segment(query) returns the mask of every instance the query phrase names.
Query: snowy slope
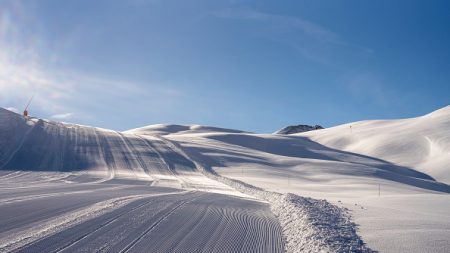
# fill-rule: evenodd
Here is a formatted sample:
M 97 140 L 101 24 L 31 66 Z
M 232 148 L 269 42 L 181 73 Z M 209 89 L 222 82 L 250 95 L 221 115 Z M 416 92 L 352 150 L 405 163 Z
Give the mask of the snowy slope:
M 359 229 L 358 233 L 370 248 L 386 252 L 446 252 L 450 245 L 450 186 L 434 180 L 424 173 L 377 158 L 327 147 L 302 136 L 290 136 L 246 134 L 207 133 L 203 134 L 167 135 L 169 139 L 180 144 L 188 155 L 200 164 L 224 177 L 238 180 L 265 190 L 283 193 L 291 193 L 330 201 L 336 205 L 351 210 Z M 288 232 L 286 236 L 309 234 L 310 232 L 295 230 L 300 227 L 292 225 L 296 220 L 287 220 L 283 226 Z M 293 211 L 284 212 L 290 204 L 283 203 L 280 213 L 274 211 L 280 217 L 293 217 Z M 287 242 L 288 249 L 292 249 L 291 242 L 303 241 L 301 236 Z M 328 227 L 326 222 L 316 220 L 313 224 L 323 224 L 326 228 L 318 231 L 326 231 Z M 319 211 L 319 217 L 330 217 L 329 214 L 321 215 L 322 208 L 313 207 Z M 315 217 L 314 213 L 305 214 L 309 217 Z M 326 236 L 337 237 L 332 232 Z M 323 236 L 315 236 L 312 238 L 323 238 Z M 344 227 L 337 230 L 342 232 Z M 298 222 L 304 222 L 301 218 Z
M 26 119 L 19 115 L 0 108 L 0 170 L 16 171 L 5 176 L 5 181 L 26 182 L 32 181 L 34 173 L 23 171 L 59 171 L 62 176 L 50 175 L 70 183 L 92 180 L 92 174 L 101 182 L 114 182 L 145 181 L 154 186 L 167 186 L 186 189 L 217 192 L 246 197 L 250 195 L 271 203 L 271 208 L 281 222 L 288 249 L 293 252 L 300 249 L 294 245 L 302 245 L 304 251 L 315 252 L 318 248 L 347 249 L 353 245 L 364 248 L 344 208 L 352 209 L 361 229 L 364 240 L 369 242 L 370 247 L 389 252 L 420 252 L 427 251 L 444 252 L 450 245 L 450 218 L 446 213 L 450 209 L 448 177 L 449 123 L 449 106 L 423 117 L 400 120 L 359 122 L 326 129 L 291 135 L 257 134 L 235 130 L 195 125 L 153 125 L 124 132 L 55 122 L 32 118 Z M 405 222 L 422 228 L 424 235 L 417 239 L 415 228 L 404 226 Z M 418 208 L 416 202 L 425 197 L 429 208 Z M 333 228 L 333 219 L 342 219 L 338 227 Z M 391 235 L 402 240 L 400 245 L 391 239 Z M 324 201 L 305 198 L 300 196 L 328 199 Z M 434 237 L 439 239 L 434 246 L 429 246 Z M 293 219 L 292 213 L 297 213 L 301 219 Z M 283 195 L 279 193 L 294 193 L 301 196 Z M 348 235 L 339 234 L 341 230 L 349 231 Z M 410 208 L 420 210 L 420 216 Z M 406 245 L 417 245 L 407 250 Z M 391 208 L 392 203 L 396 203 L 395 208 Z
M 285 247 L 279 222 L 270 210 L 270 205 L 240 193 L 227 185 L 205 177 L 190 160 L 171 143 L 161 137 L 129 134 L 98 128 L 61 123 L 32 118 L 24 118 L 20 115 L 0 109 L 0 214 L 0 252 L 219 252 L 224 251 L 231 252 L 256 250 L 260 252 L 283 252 Z
M 0 170 L 45 171 L 72 172 L 86 172 L 97 177 L 101 180 L 122 179 L 130 179 L 150 181 L 157 185 L 172 185 L 195 189 L 202 188 L 217 192 L 238 193 L 229 187 L 206 178 L 196 169 L 194 163 L 175 150 L 170 143 L 159 137 L 146 135 L 142 136 L 130 133 L 125 133 L 99 128 L 50 121 L 34 118 L 25 119 L 20 115 L 0 108 Z
M 290 192 L 300 195 L 326 199 L 340 206 L 351 209 L 364 240 L 369 246 L 382 252 L 446 252 L 450 246 L 450 197 L 450 186 L 445 183 L 450 163 L 448 154 L 449 138 L 449 106 L 428 115 L 412 119 L 384 121 L 369 121 L 352 124 L 352 130 L 348 125 L 286 136 L 280 135 L 236 133 L 207 133 L 176 135 L 169 135 L 165 137 L 180 144 L 186 152 L 199 163 L 223 176 L 244 182 L 266 190 L 285 193 Z M 419 168 L 412 161 L 430 165 L 427 170 Z M 366 149 L 375 153 L 365 153 Z
M 330 148 L 348 151 L 379 158 L 401 166 L 408 167 L 427 174 L 439 181 L 450 184 L 450 106 L 448 106 L 424 116 L 410 119 L 388 120 L 375 120 L 356 122 L 342 125 L 322 130 L 298 134 L 299 137 L 306 137 L 314 141 Z
M 210 126 L 194 125 L 187 125 L 165 124 L 155 124 L 151 125 L 126 131 L 125 133 L 137 134 L 142 135 L 158 135 L 179 134 L 202 133 L 216 132 L 231 133 L 243 133 L 244 131 L 214 127 Z
M 131 131 L 121 132 L 25 117 L 0 109 L 0 119 L 9 124 L 2 124 L 0 130 L 4 138 L 0 147 L 2 158 L 0 177 L 0 210 L 6 217 L 0 217 L 1 230 L 0 251 L 19 249 L 26 251 L 41 252 L 60 250 L 100 251 L 107 249 L 114 252 L 173 251 L 187 252 L 198 251 L 228 251 L 232 252 L 243 251 L 280 252 L 287 248 L 289 252 L 317 252 L 320 248 L 330 252 L 347 251 L 352 248 L 367 252 L 371 252 L 356 233 L 356 228 L 345 210 L 330 203 L 292 195 L 286 196 L 259 190 L 255 191 L 253 187 L 220 180 L 208 173 L 180 148 L 179 144 L 164 137 L 169 135 L 180 136 L 200 134 L 245 134 L 239 131 L 197 126 L 181 127 L 163 126 L 174 134 L 163 135 L 156 133 Z M 162 186 L 189 191 L 185 194 L 164 194 L 169 196 L 156 197 L 147 193 Z M 102 189 L 110 184 L 117 186 L 110 194 Z M 130 185 L 144 186 L 139 192 L 130 191 Z M 73 185 L 78 185 L 89 190 L 71 190 Z M 9 217 L 17 216 L 21 222 L 11 223 Z M 23 189 L 23 196 L 13 197 Z M 319 220 L 322 225 L 321 229 L 316 228 Z M 293 211 L 297 213 L 299 218 L 292 216 Z M 34 210 L 33 215 L 28 212 L 30 208 Z M 283 237 L 288 238 L 286 246 Z M 298 222 L 292 226 L 294 218 Z M 55 192 L 55 187 L 62 191 Z
M 268 184 L 260 187 L 265 188 L 269 185 L 290 191 L 285 186 L 288 179 L 294 182 L 298 180 L 309 185 L 319 187 L 324 191 L 343 194 L 347 192 L 352 192 L 356 189 L 363 190 L 373 189 L 375 184 L 381 182 L 398 189 L 405 187 L 415 187 L 421 189 L 432 190 L 450 193 L 450 186 L 434 180 L 426 174 L 407 167 L 397 165 L 378 158 L 330 148 L 312 141 L 305 137 L 299 136 L 287 136 L 264 134 L 251 134 L 207 133 L 203 134 L 169 135 L 166 137 L 181 144 L 186 151 L 194 156 L 194 160 L 201 162 L 203 166 L 214 169 L 220 173 L 229 173 L 234 170 L 240 171 L 251 180 L 258 179 Z M 335 187 L 348 188 L 337 191 Z

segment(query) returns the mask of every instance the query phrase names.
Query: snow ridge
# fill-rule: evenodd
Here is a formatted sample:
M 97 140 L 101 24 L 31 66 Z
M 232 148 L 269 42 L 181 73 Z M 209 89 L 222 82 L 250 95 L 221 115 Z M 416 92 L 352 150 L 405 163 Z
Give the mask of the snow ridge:
M 320 251 L 331 252 L 374 252 L 365 246 L 361 238 L 356 234 L 356 225 L 351 221 L 351 217 L 347 210 L 334 205 L 325 200 L 318 200 L 310 198 L 301 197 L 293 194 L 283 194 L 280 199 L 273 204 L 275 211 L 278 215 L 281 225 L 285 231 L 288 252 L 316 252 Z

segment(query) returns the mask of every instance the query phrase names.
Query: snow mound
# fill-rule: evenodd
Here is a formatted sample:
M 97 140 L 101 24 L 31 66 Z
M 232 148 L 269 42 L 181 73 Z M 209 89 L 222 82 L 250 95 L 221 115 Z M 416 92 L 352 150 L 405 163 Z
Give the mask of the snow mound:
M 295 253 L 306 252 L 375 252 L 366 246 L 362 239 L 357 233 L 357 225 L 351 221 L 351 217 L 347 209 L 336 206 L 325 200 L 321 200 L 299 196 L 291 193 L 285 194 L 264 191 L 234 180 L 225 179 L 221 182 L 228 182 L 229 185 L 241 191 L 246 194 L 256 196 L 270 203 L 272 212 L 274 213 L 280 222 L 286 242 L 286 251 Z
M 244 131 L 209 126 L 195 125 L 188 125 L 166 124 L 155 124 L 151 125 L 126 131 L 124 132 L 127 133 L 142 135 L 155 135 L 157 136 L 175 134 L 186 134 L 207 133 L 212 133 L 216 132 L 223 133 L 243 133 Z
M 318 125 L 310 126 L 312 125 L 291 125 L 293 126 L 288 126 L 281 129 L 273 133 L 276 134 L 287 134 L 285 135 L 292 134 L 306 132 L 315 130 L 324 129 L 322 126 Z
M 372 120 L 350 123 L 326 129 L 316 132 L 315 131 L 297 134 L 297 136 L 303 136 L 330 148 L 357 153 L 379 158 L 401 166 L 407 167 L 428 174 L 437 180 L 449 184 L 450 182 L 450 106 L 448 106 L 424 116 L 415 118 L 392 120 Z
M 275 209 L 287 237 L 287 252 L 374 252 L 366 246 L 361 238 L 357 235 L 356 224 L 351 221 L 351 217 L 347 209 L 331 204 L 329 201 L 302 197 L 294 194 L 284 194 L 279 198 L 276 199 L 273 209 Z

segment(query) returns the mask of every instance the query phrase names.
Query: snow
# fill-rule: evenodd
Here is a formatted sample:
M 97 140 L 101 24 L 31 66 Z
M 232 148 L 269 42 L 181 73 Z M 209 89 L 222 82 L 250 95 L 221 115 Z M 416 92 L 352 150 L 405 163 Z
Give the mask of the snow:
M 450 210 L 450 195 L 422 193 L 416 194 L 391 194 L 380 197 L 371 197 L 348 200 L 342 205 L 354 209 L 353 213 L 354 221 L 359 224 L 360 232 L 365 241 L 373 248 L 385 252 L 448 252 L 449 246 Z M 358 207 L 353 204 L 358 202 Z
M 14 251 L 27 252 L 94 252 L 99 251 L 118 252 L 122 251 L 133 252 L 170 252 L 187 250 L 216 252 L 225 251 L 234 252 L 240 249 L 254 249 L 264 252 L 282 252 L 284 248 L 280 226 L 267 204 L 246 198 L 200 191 L 193 191 L 147 185 L 135 180 L 112 180 L 105 182 L 80 182 L 68 184 L 55 172 L 11 172 L 1 171 L 0 177 L 0 211 L 3 215 L 0 219 L 0 252 Z
M 227 185 L 204 176 L 187 157 L 168 141 L 161 137 L 118 132 L 104 129 L 23 117 L 0 109 L 0 132 L 5 138 L 0 139 L 1 168 L 0 175 L 0 239 L 0 251 L 19 250 L 37 252 L 70 251 L 128 251 L 132 252 L 155 251 L 179 251 L 186 248 L 195 251 L 234 251 L 255 249 L 264 252 L 283 252 L 284 242 L 279 224 L 267 204 L 240 192 Z M 164 189 L 182 189 L 190 193 L 173 197 L 168 196 L 173 194 L 148 194 L 153 191 L 168 191 Z
M 135 198 L 128 196 L 126 197 L 111 199 L 97 203 L 82 209 L 76 210 L 70 213 L 54 217 L 45 221 L 43 221 L 27 229 L 22 229 L 15 233 L 8 232 L 8 235 L 2 237 L 0 241 L 0 249 L 3 251 L 13 251 L 37 239 L 63 230 L 67 227 L 75 225 L 87 220 L 101 215 L 110 210 L 124 205 L 135 199 Z M 142 197 L 141 195 L 136 197 Z
M 428 174 L 435 179 L 441 182 L 450 183 L 450 175 L 449 171 L 450 157 L 450 105 L 441 109 L 421 117 L 407 119 L 391 120 L 375 120 L 356 122 L 317 131 L 298 134 L 298 136 L 307 137 L 314 141 L 331 148 L 348 151 L 375 157 Z
M 180 144 L 193 160 L 201 161 L 203 166 L 223 176 L 244 182 L 271 192 L 292 193 L 305 197 L 325 199 L 338 206 L 350 209 L 355 222 L 359 225 L 359 233 L 370 248 L 386 252 L 446 252 L 450 245 L 450 228 L 448 212 L 450 186 L 445 183 L 450 162 L 448 157 L 450 109 L 446 107 L 433 113 L 414 119 L 363 122 L 350 124 L 327 129 L 286 136 L 265 134 L 233 133 L 204 133 L 180 135 L 169 135 L 165 137 Z M 422 165 L 432 163 L 438 166 L 420 170 Z M 419 206 L 422 210 L 419 216 L 410 211 Z M 392 202 L 382 200 L 395 199 L 399 205 L 391 209 Z M 430 149 L 428 141 L 423 136 L 438 144 Z M 416 166 L 412 166 L 410 161 L 422 161 Z M 402 245 L 392 238 L 401 238 Z M 413 226 L 405 226 L 405 219 Z M 366 152 L 373 149 L 377 154 Z M 430 171 L 439 172 L 428 175 Z
M 3 170 L 58 171 L 85 171 L 92 175 L 99 177 L 99 181 L 104 181 L 116 179 L 131 179 L 151 182 L 155 185 L 174 185 L 188 189 L 203 190 L 213 192 L 241 195 L 240 193 L 227 186 L 208 179 L 201 175 L 190 160 L 176 152 L 170 144 L 160 137 L 154 136 L 142 136 L 131 133 L 125 133 L 104 129 L 56 122 L 37 119 L 25 119 L 20 115 L 1 109 L 0 111 L 2 135 L 0 153 L 0 165 Z M 191 129 L 198 129 L 194 125 Z
M 214 127 L 210 126 L 194 125 L 187 125 L 165 124 L 155 124 L 151 125 L 126 131 L 124 132 L 127 133 L 142 135 L 158 135 L 179 134 L 202 133 L 214 132 L 233 133 L 243 133 L 244 131 Z
M 80 204 L 71 208 L 61 205 L 70 212 L 117 198 L 145 194 L 143 189 L 166 189 L 190 191 L 188 195 L 175 197 L 177 204 L 167 210 L 170 196 L 160 196 L 163 207 L 150 211 L 158 213 L 154 218 L 138 223 L 132 223 L 134 213 L 126 216 L 131 222 L 120 223 L 139 228 L 130 239 L 125 233 L 124 225 L 106 225 L 110 229 L 117 232 L 118 245 L 107 249 L 162 250 L 180 250 L 182 246 L 195 251 L 203 244 L 208 252 L 225 248 L 234 251 L 256 247 L 249 240 L 260 241 L 266 251 L 279 251 L 283 248 L 289 252 L 369 252 L 374 249 L 383 252 L 446 252 L 450 245 L 450 188 L 449 184 L 450 146 L 450 106 L 424 116 L 410 119 L 362 121 L 325 129 L 295 134 L 259 134 L 207 126 L 158 124 L 122 132 L 98 128 L 24 117 L 0 108 L 0 169 L 0 188 L 2 203 L 0 209 L 14 207 L 18 210 L 35 205 L 41 200 L 55 201 L 61 198 L 71 198 Z M 34 237 L 29 249 L 43 249 L 52 243 L 48 242 L 67 235 L 78 226 L 88 228 L 108 215 L 102 214 L 91 219 L 82 219 L 81 223 L 65 226 L 51 234 Z M 103 250 L 108 239 L 99 235 L 98 239 L 83 239 L 90 248 L 85 248 L 80 241 L 66 249 Z M 253 229 L 266 223 L 266 230 L 245 237 L 246 229 L 239 221 L 250 218 Z M 208 228 L 217 227 L 218 231 L 205 234 L 196 223 L 188 220 L 189 215 Z M 129 203 L 143 203 L 136 213 L 139 217 L 151 208 L 138 199 Z M 235 226 L 231 235 L 221 231 L 226 231 L 223 216 Z M 105 185 L 115 194 L 92 199 L 103 194 Z M 220 198 L 227 203 L 240 206 L 227 207 L 215 200 Z M 196 235 L 202 235 L 207 242 L 200 242 Z M 179 232 L 175 224 L 186 224 Z M 17 224 L 17 230 L 29 231 Z M 127 209 L 129 205 L 109 211 Z M 240 239 L 232 234 L 241 234 L 244 239 Z M 66 191 L 52 190 L 70 187 Z M 161 240 L 161 244 L 146 243 Z M 262 214 L 263 220 L 255 218 Z M 167 221 L 167 227 L 160 225 Z
M 281 194 L 260 189 L 237 180 L 232 180 L 218 175 L 213 172 L 203 169 L 205 175 L 221 182 L 225 183 L 242 192 L 266 201 L 271 205 L 271 209 L 278 219 L 281 225 L 286 243 L 286 252 L 374 252 L 366 246 L 356 231 L 356 224 L 351 221 L 351 218 L 346 208 L 341 208 L 332 204 L 325 200 L 318 200 L 310 198 L 306 198 L 293 194 Z

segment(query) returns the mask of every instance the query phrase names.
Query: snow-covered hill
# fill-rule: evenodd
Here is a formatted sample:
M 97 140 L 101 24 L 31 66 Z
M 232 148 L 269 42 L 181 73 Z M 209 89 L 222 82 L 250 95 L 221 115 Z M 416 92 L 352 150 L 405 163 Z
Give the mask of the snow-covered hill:
M 240 171 L 240 175 L 244 176 L 251 180 L 258 180 L 262 183 L 259 187 L 287 192 L 297 187 L 305 193 L 305 185 L 295 184 L 290 186 L 286 185 L 286 180 L 302 182 L 310 186 L 321 187 L 321 192 L 328 192 L 332 194 L 353 194 L 357 190 L 362 192 L 376 188 L 375 186 L 381 182 L 388 187 L 392 187 L 398 190 L 406 186 L 410 186 L 445 192 L 450 192 L 450 186 L 435 180 L 427 174 L 377 157 L 335 149 L 311 140 L 305 136 L 289 135 L 255 134 L 245 133 L 198 133 L 196 134 L 169 135 L 165 137 L 182 145 L 185 150 L 204 166 L 224 174 Z M 318 191 L 313 190 L 311 196 L 321 197 Z M 336 186 L 343 189 L 336 192 Z M 323 131 L 318 129 L 317 133 Z
M 336 180 L 353 180 L 362 183 L 380 179 L 426 189 L 446 192 L 450 192 L 450 187 L 440 182 L 447 182 L 450 178 L 448 171 L 450 143 L 450 106 L 419 118 L 399 120 L 358 122 L 341 126 L 292 135 L 255 134 L 242 131 L 195 125 L 153 125 L 123 132 L 56 122 L 33 118 L 26 119 L 15 113 L 0 108 L 0 169 L 7 170 L 73 171 L 87 170 L 105 174 L 109 177 L 153 178 L 157 175 L 189 174 L 198 173 L 194 164 L 171 146 L 172 142 L 180 144 L 207 168 L 239 168 L 244 166 L 257 168 L 259 175 L 276 175 L 282 168 L 284 173 L 289 170 L 293 178 L 297 177 L 313 182 L 319 179 L 323 182 L 336 182 Z
M 346 124 L 322 130 L 298 134 L 299 137 L 306 137 L 314 141 L 330 148 L 351 152 L 378 158 L 385 160 L 397 165 L 408 167 L 427 174 L 439 181 L 450 184 L 450 106 L 448 106 L 421 117 L 407 119 L 389 120 L 372 120 L 356 122 Z
M 19 171 L 3 177 L 8 183 L 12 178 L 26 182 L 30 176 L 22 171 L 69 172 L 64 178 L 65 182 L 92 182 L 93 178 L 98 181 L 131 180 L 145 181 L 152 184 L 195 190 L 219 192 L 233 195 L 257 197 L 272 204 L 272 209 L 280 219 L 287 240 L 287 248 L 294 251 L 299 240 L 311 251 L 331 244 L 324 242 L 316 243 L 319 238 L 328 238 L 335 243 L 334 249 L 348 249 L 349 245 L 343 238 L 347 236 L 352 243 L 358 242 L 355 226 L 349 222 L 343 208 L 352 209 L 362 230 L 363 237 L 373 248 L 390 251 L 404 251 L 407 245 L 418 244 L 408 252 L 428 251 L 427 241 L 434 241 L 436 245 L 431 248 L 437 252 L 444 252 L 450 242 L 450 215 L 449 187 L 450 175 L 450 106 L 421 117 L 411 119 L 366 121 L 347 124 L 335 127 L 294 134 L 289 131 L 305 130 L 294 128 L 283 134 L 258 134 L 235 130 L 196 125 L 152 125 L 123 132 L 25 117 L 0 108 L 0 170 Z M 336 204 L 298 197 L 278 193 L 293 193 L 303 196 L 325 199 Z M 417 239 L 415 230 L 403 225 L 413 224 L 426 234 Z M 339 228 L 333 230 L 333 219 L 344 219 Z M 297 212 L 303 219 L 292 220 L 291 212 Z M 314 224 L 327 224 L 326 229 L 317 229 Z M 402 244 L 392 241 L 393 237 L 402 239 Z M 338 232 L 345 228 L 349 235 L 343 235 Z M 410 210 L 420 210 L 420 217 L 415 213 Z M 426 198 L 426 207 L 419 205 Z M 364 248 L 362 244 L 355 243 L 356 247 Z
M 223 133 L 244 133 L 244 131 L 214 127 L 210 126 L 194 125 L 188 125 L 166 124 L 156 124 L 125 131 L 125 133 L 137 134 L 142 135 L 158 135 L 179 134 L 202 133 L 220 132 Z
M 181 153 L 174 149 L 171 143 L 160 137 L 147 135 L 139 135 L 131 133 L 125 133 L 99 128 L 57 122 L 34 118 L 25 118 L 20 115 L 4 109 L 0 108 L 0 170 L 5 170 L 71 172 L 86 172 L 100 180 L 125 179 L 142 180 L 150 182 L 155 185 L 172 185 L 195 189 L 207 188 L 211 191 L 239 194 L 229 187 L 206 178 L 197 170 L 193 162 L 187 158 Z M 85 180 L 84 176 L 75 180 Z
M 351 209 L 364 240 L 373 248 L 385 252 L 447 252 L 450 245 L 450 187 L 447 183 L 450 165 L 448 151 L 449 141 L 449 106 L 419 118 L 389 121 L 369 121 L 345 125 L 332 128 L 291 135 L 250 134 L 246 133 L 206 133 L 175 135 L 167 135 L 166 138 L 180 144 L 191 157 L 199 163 L 225 177 L 241 181 L 269 191 L 296 193 L 300 195 L 326 199 L 340 206 Z

